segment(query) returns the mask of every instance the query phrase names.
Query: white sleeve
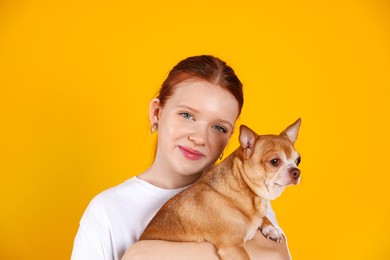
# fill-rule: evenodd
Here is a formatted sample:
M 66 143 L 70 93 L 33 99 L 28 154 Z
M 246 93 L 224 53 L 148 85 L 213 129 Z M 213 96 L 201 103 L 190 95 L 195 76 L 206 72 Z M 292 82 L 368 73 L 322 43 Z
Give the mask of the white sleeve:
M 92 201 L 84 213 L 80 221 L 80 225 L 74 241 L 73 252 L 72 250 L 71 260 L 102 260 L 107 259 L 107 251 L 104 247 L 103 236 L 100 231 L 99 215 L 101 216 L 94 206 Z

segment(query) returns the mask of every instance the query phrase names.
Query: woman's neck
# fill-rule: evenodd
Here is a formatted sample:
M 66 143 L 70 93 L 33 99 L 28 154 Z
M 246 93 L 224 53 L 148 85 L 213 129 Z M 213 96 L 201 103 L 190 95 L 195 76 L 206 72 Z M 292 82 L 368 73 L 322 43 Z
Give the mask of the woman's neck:
M 157 187 L 165 189 L 176 189 L 184 187 L 189 185 L 195 182 L 199 178 L 201 174 L 196 174 L 187 176 L 178 174 L 158 166 L 154 163 L 145 171 L 139 175 L 137 177 Z

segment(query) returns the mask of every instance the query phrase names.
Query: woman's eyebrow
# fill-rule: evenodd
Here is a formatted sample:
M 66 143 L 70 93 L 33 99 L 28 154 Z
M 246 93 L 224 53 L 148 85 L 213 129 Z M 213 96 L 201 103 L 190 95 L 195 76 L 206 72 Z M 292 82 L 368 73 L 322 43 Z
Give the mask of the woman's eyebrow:
M 179 108 L 187 109 L 192 111 L 196 113 L 198 113 L 200 112 L 192 107 L 185 105 L 178 105 Z

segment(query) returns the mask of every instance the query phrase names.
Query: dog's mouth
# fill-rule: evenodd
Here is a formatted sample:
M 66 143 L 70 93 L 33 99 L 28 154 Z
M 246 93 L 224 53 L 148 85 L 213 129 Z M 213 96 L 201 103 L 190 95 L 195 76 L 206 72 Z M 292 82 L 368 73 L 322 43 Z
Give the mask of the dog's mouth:
M 299 178 L 297 179 L 296 179 L 292 182 L 294 185 L 298 185 L 300 181 L 300 178 Z
M 295 185 L 299 184 L 300 180 L 300 176 L 291 176 L 291 174 L 289 173 L 280 173 L 274 180 L 274 186 L 277 187 L 286 187 L 291 185 Z
M 292 180 L 287 183 L 283 185 L 279 184 L 277 185 L 284 186 L 294 185 L 292 184 L 297 185 L 299 183 L 299 179 L 295 179 L 293 180 Z
M 289 183 L 282 184 L 278 182 L 275 182 L 274 185 L 276 187 L 286 187 L 293 184 L 296 185 L 299 183 L 299 179 L 295 179 L 288 182 Z
M 286 185 L 275 182 L 274 185 L 274 186 L 279 187 L 281 188 L 286 186 Z

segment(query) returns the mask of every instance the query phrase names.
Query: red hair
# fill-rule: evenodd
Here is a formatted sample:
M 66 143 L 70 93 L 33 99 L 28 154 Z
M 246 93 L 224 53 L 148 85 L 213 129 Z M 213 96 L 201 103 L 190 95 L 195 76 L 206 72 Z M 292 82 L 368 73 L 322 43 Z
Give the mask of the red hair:
M 189 57 L 179 62 L 170 72 L 167 78 L 163 83 L 158 96 L 161 106 L 163 107 L 168 99 L 174 94 L 175 87 L 182 82 L 189 79 L 200 79 L 216 85 L 227 91 L 237 100 L 239 107 L 239 115 L 241 112 L 244 100 L 242 88 L 242 84 L 236 75 L 233 69 L 220 59 L 210 55 L 202 55 L 200 56 L 195 56 Z

